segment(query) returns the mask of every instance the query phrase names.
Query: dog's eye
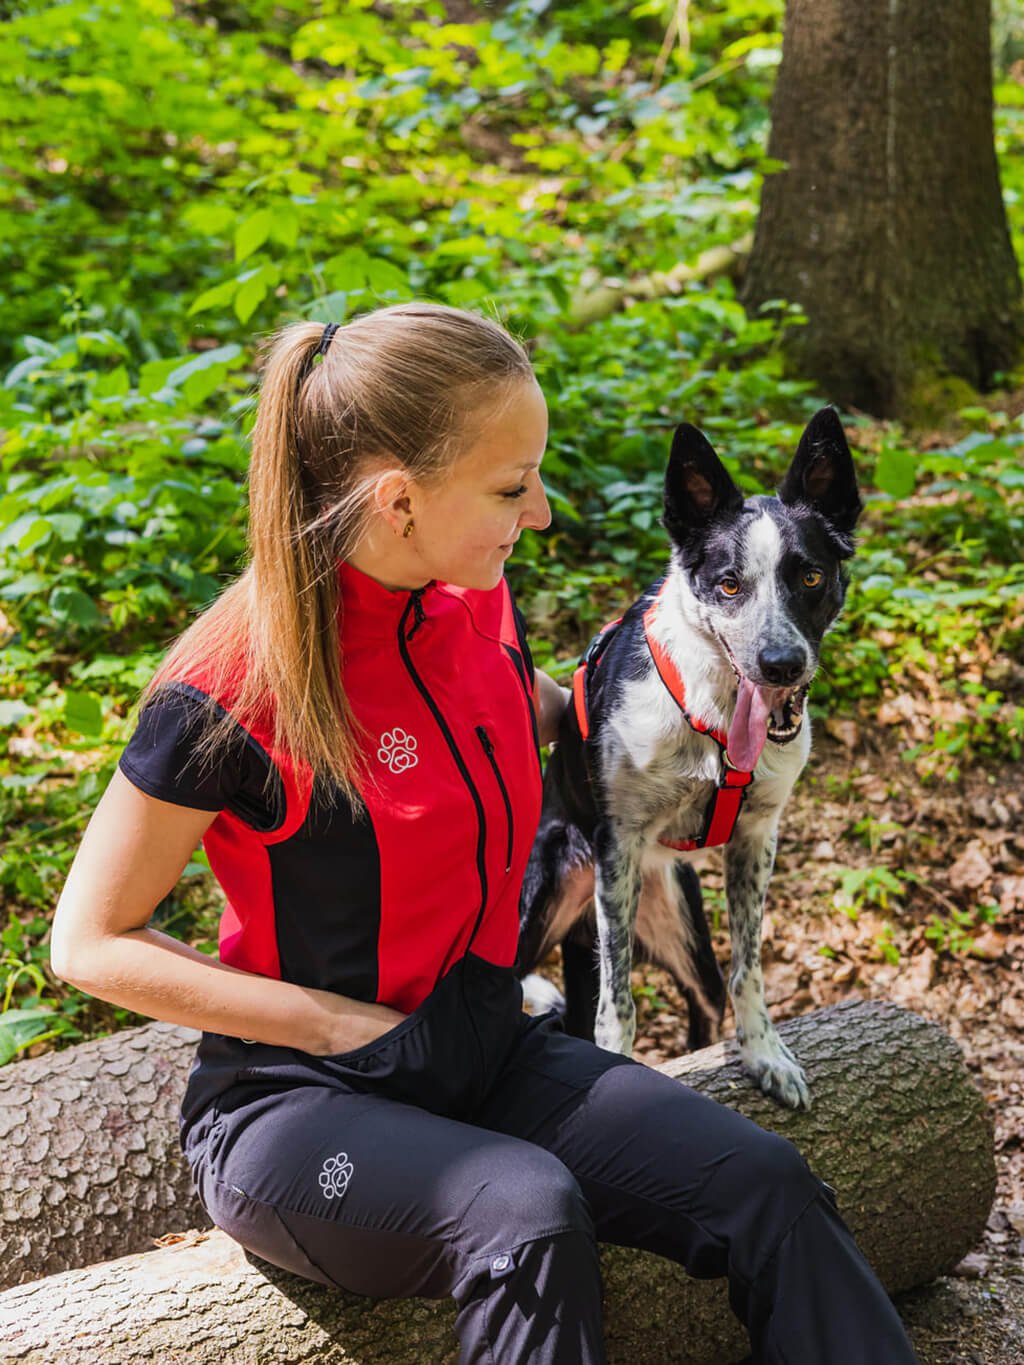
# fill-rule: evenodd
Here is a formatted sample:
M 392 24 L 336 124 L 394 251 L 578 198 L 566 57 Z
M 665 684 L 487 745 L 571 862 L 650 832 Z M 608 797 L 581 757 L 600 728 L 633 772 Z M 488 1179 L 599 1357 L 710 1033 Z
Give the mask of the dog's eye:
M 738 580 L 731 576 L 726 576 L 720 582 L 720 587 L 723 593 L 728 597 L 733 597 L 738 594 L 740 587 Z
M 824 576 L 821 570 L 816 569 L 812 569 L 804 572 L 802 579 L 803 586 L 809 589 L 818 587 L 822 582 Z

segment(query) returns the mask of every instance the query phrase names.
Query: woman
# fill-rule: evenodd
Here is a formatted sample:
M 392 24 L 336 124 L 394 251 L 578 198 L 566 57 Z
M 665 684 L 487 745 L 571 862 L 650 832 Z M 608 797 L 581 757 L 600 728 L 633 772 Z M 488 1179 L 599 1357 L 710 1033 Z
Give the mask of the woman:
M 263 1258 L 308 1278 L 374 1297 L 453 1295 L 463 1360 L 507 1364 L 603 1361 L 597 1239 L 650 1248 L 701 1276 L 724 1276 L 761 1362 L 912 1362 L 899 1320 L 836 1211 L 832 1195 L 789 1143 L 642 1065 L 564 1035 L 554 1017 L 526 1017 L 514 971 L 519 887 L 539 814 L 539 745 L 553 738 L 564 693 L 535 669 L 502 570 L 521 532 L 551 520 L 539 470 L 548 430 L 545 404 L 524 348 L 495 323 L 449 307 L 411 304 L 379 309 L 340 328 L 298 323 L 277 335 L 263 378 L 250 470 L 250 563 L 241 578 L 177 641 L 144 695 L 140 723 L 88 828 L 57 909 L 52 952 L 55 972 L 101 998 L 203 1032 L 182 1105 L 180 1138 L 202 1202 L 217 1225 Z M 227 896 L 217 962 L 146 926 L 154 906 L 173 887 L 200 837 Z

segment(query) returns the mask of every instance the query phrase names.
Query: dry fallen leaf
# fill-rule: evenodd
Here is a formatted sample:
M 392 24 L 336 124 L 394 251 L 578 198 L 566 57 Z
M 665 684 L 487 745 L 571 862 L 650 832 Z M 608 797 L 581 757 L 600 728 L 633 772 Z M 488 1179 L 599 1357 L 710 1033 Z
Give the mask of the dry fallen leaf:
M 977 844 L 972 843 L 953 864 L 949 872 L 950 883 L 955 891 L 973 890 L 978 889 L 993 876 L 993 868 Z
M 991 961 L 997 961 L 1002 957 L 1005 951 L 1005 939 L 992 928 L 988 928 L 974 938 L 971 950 L 972 956 Z
M 827 717 L 824 723 L 824 727 L 827 733 L 846 748 L 851 750 L 857 747 L 860 741 L 860 731 L 856 722 L 848 718 L 834 717 Z
M 1019 908 L 1024 908 L 1024 876 L 1020 875 L 1002 876 L 999 892 L 999 902 L 1001 911 L 1005 914 Z
M 184 1247 L 190 1247 L 201 1243 L 208 1239 L 209 1233 L 192 1229 L 184 1233 L 168 1233 L 161 1237 L 151 1239 L 154 1246 L 161 1248 L 167 1248 L 179 1246 Z

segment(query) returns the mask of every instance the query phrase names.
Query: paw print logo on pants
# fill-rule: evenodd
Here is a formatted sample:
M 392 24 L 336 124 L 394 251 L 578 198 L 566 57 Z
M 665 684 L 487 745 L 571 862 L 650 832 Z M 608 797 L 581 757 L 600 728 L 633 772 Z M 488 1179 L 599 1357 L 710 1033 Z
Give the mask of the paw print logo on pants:
M 381 762 L 386 764 L 392 773 L 400 773 L 416 765 L 418 761 L 416 738 L 398 726 L 381 736 L 378 757 Z
M 330 1199 L 339 1198 L 345 1193 L 354 1168 L 346 1153 L 342 1152 L 326 1160 L 318 1178 L 325 1198 Z

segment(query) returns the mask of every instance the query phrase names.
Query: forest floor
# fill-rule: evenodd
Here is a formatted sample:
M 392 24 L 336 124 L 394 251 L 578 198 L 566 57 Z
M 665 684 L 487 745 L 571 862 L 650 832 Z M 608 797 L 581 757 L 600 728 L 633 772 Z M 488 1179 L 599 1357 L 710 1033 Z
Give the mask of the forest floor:
M 847 721 L 835 723 L 833 736 L 816 727 L 814 753 L 783 818 L 776 870 L 769 893 L 762 950 L 767 999 L 776 1022 L 851 998 L 892 1000 L 941 1025 L 958 1042 L 994 1118 L 998 1188 L 983 1239 L 951 1276 L 897 1300 L 923 1365 L 1021 1365 L 1024 1360 L 1024 819 L 1024 763 L 971 767 L 955 782 L 925 782 L 902 757 L 895 727 Z M 639 987 L 637 1057 L 655 1064 L 686 1051 L 686 1007 L 664 972 L 639 968 L 633 980 Z M 895 897 L 882 878 L 864 876 L 865 903 L 844 908 L 842 878 L 851 868 L 887 869 L 902 885 Z M 716 854 L 708 854 L 701 875 L 710 918 L 721 903 L 722 877 Z M 725 973 L 729 962 L 728 928 L 720 923 L 714 933 L 716 953 Z M 734 1030 L 728 1013 L 726 1036 Z

